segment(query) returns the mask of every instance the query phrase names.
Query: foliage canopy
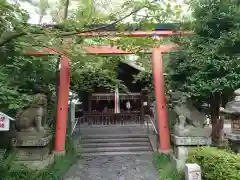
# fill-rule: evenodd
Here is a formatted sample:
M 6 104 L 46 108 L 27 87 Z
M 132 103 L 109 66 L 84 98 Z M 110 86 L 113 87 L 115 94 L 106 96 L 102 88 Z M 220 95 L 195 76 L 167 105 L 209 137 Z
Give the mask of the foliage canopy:
M 176 17 L 180 17 L 179 15 L 180 7 L 176 5 L 170 7 L 170 1 L 165 1 L 161 3 L 153 1 L 124 1 L 117 9 L 109 11 L 102 1 L 95 1 L 91 0 L 85 1 L 66 1 L 60 0 L 53 6 L 51 1 L 41 0 L 39 2 L 28 0 L 23 0 L 19 2 L 9 2 L 5 0 L 0 0 L 0 20 L 1 24 L 0 31 L 0 52 L 2 56 L 0 64 L 1 71 L 0 94 L 5 96 L 0 96 L 0 106 L 2 110 L 13 115 L 16 110 L 26 105 L 31 99 L 31 95 L 37 92 L 43 92 L 47 94 L 49 99 L 54 100 L 56 96 L 55 87 L 57 81 L 58 61 L 56 56 L 36 57 L 31 57 L 25 56 L 25 50 L 39 49 L 39 47 L 54 47 L 60 50 L 64 50 L 71 60 L 72 71 L 71 84 L 71 89 L 78 92 L 90 90 L 94 87 L 101 86 L 110 89 L 117 83 L 121 84 L 116 76 L 116 68 L 118 64 L 123 57 L 100 57 L 87 55 L 82 51 L 81 44 L 97 44 L 101 43 L 114 45 L 125 49 L 138 51 L 159 42 L 150 38 L 138 39 L 121 38 L 117 40 L 98 38 L 86 39 L 77 38 L 76 34 L 83 31 L 91 31 L 88 26 L 94 23 L 109 23 L 116 24 L 121 31 L 123 22 L 127 18 L 131 20 L 136 21 L 144 28 L 150 30 L 153 23 L 159 23 L 167 19 L 168 15 L 177 10 Z M 30 14 L 21 8 L 21 2 L 26 3 L 30 3 L 39 15 L 39 19 L 38 24 L 29 24 L 28 21 Z M 51 16 L 54 24 L 43 24 L 44 18 L 47 14 Z M 142 16 L 140 12 L 147 12 L 148 16 Z M 109 0 L 109 4 L 116 2 Z M 150 73 L 146 73 L 148 77 Z

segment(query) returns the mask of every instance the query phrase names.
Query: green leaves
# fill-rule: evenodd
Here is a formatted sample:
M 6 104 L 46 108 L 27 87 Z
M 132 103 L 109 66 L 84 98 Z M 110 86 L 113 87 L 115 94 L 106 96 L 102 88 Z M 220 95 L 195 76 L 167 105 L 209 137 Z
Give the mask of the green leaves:
M 14 116 L 16 111 L 21 108 L 29 104 L 32 99 L 32 95 L 36 93 L 41 92 L 48 94 L 56 90 L 51 87 L 56 85 L 56 73 L 55 75 L 56 68 L 56 58 L 48 56 L 44 57 L 35 57 L 37 58 L 22 55 L 22 51 L 12 44 L 8 44 L 7 46 L 0 48 L 0 53 L 3 55 L 0 64 L 0 108 L 5 112 Z
M 193 149 L 189 154 L 187 161 L 189 163 L 196 163 L 200 165 L 202 169 L 203 174 L 202 174 L 204 179 L 211 180 L 219 179 L 224 180 L 230 180 L 228 179 L 235 180 L 239 180 L 240 172 L 240 166 L 239 161 L 240 163 L 240 158 L 239 156 L 229 152 L 215 148 L 209 147 L 201 147 L 199 148 Z
M 237 1 L 232 0 L 220 1 L 203 1 L 192 2 L 193 15 L 195 19 L 192 23 L 191 27 L 195 31 L 195 35 L 189 37 L 179 38 L 176 42 L 181 45 L 182 49 L 171 56 L 171 60 L 167 68 L 169 72 L 168 81 L 172 89 L 176 88 L 184 92 L 188 92 L 188 94 L 196 100 L 203 100 L 201 99 L 209 100 L 212 94 L 217 93 L 224 93 L 227 88 L 233 90 L 240 86 L 240 82 L 236 79 L 240 78 L 240 68 L 239 61 L 240 57 L 237 53 L 236 47 L 239 42 L 240 37 L 239 22 L 240 14 L 239 16 Z
M 81 59 L 80 56 L 74 58 L 77 62 L 73 63 L 72 75 L 71 79 L 72 83 L 72 90 L 76 91 L 77 92 L 86 91 L 90 91 L 94 89 L 99 87 L 111 90 L 114 89 L 116 84 L 120 84 L 120 82 L 117 78 L 117 67 L 121 59 L 122 58 L 118 56 L 108 57 L 89 56 L 81 57 Z

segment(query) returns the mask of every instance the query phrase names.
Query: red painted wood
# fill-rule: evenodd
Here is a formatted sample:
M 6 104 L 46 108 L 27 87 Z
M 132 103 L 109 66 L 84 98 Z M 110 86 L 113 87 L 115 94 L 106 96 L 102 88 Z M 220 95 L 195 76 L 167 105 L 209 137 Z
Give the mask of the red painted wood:
M 77 34 L 78 36 L 85 37 L 120 37 L 143 37 L 160 36 L 164 37 L 171 36 L 177 36 L 186 35 L 190 35 L 193 33 L 190 31 L 175 31 L 168 30 L 164 31 L 141 31 L 123 32 L 115 32 L 111 31 L 107 32 L 106 31 L 102 32 L 93 32 L 81 33 Z
M 103 46 L 104 45 L 100 46 L 83 46 L 83 50 L 88 54 L 100 54 L 104 55 L 111 54 L 135 54 L 136 52 L 125 51 L 117 48 L 115 47 L 107 46 Z M 61 53 L 53 48 L 43 48 L 42 52 L 32 51 L 27 52 L 27 55 L 36 56 L 48 55 L 49 54 L 56 55 L 61 54 Z M 157 48 L 163 53 L 166 53 L 171 51 L 177 48 L 178 46 L 175 44 L 164 44 Z M 149 51 L 142 52 L 145 53 L 152 53 L 152 51 L 150 48 Z
M 55 142 L 54 151 L 57 152 L 64 152 L 65 150 L 65 142 L 67 125 L 68 111 L 68 102 L 70 83 L 70 73 L 69 62 L 69 58 L 63 55 L 60 61 L 61 68 L 60 71 L 60 81 L 58 95 L 58 105 L 57 112 L 56 127 Z
M 161 49 L 155 48 L 154 50 L 153 48 L 152 61 L 152 65 L 154 84 L 155 91 L 156 105 L 157 118 L 158 124 L 159 134 L 160 144 L 160 148 L 159 150 L 163 152 L 170 152 L 170 134 L 168 124 L 168 120 L 166 104 L 165 90 L 164 79 L 164 70 L 162 54 Z

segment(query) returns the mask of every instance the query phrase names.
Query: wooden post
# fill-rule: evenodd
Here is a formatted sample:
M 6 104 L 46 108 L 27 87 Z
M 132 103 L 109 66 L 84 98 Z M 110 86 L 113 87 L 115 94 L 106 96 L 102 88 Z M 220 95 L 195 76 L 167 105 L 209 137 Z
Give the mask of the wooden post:
M 144 124 L 144 112 L 143 99 L 143 94 L 141 90 L 140 97 L 140 101 L 141 105 L 140 110 L 140 123 L 143 124 Z
M 158 150 L 164 153 L 170 153 L 170 134 L 168 125 L 168 121 L 166 105 L 165 91 L 164 80 L 164 73 L 163 60 L 161 51 L 157 48 L 153 48 L 152 61 L 152 67 L 153 73 L 154 85 L 156 101 L 156 108 L 158 125 L 159 133 L 160 145 L 160 149 Z
M 65 153 L 65 142 L 67 125 L 68 111 L 68 102 L 70 83 L 70 73 L 69 62 L 69 58 L 65 56 L 62 56 L 60 60 L 61 67 L 59 76 L 59 83 L 58 100 L 57 117 L 56 121 L 56 125 L 55 142 L 54 151 L 56 155 L 64 155 Z
M 88 94 L 88 124 L 92 124 L 92 94 L 90 91 Z

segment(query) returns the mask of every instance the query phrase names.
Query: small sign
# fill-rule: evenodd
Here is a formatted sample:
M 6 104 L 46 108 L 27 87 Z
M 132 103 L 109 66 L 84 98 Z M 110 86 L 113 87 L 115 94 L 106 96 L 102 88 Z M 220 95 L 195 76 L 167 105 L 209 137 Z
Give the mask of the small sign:
M 143 102 L 143 106 L 147 106 L 149 104 L 147 102 Z
M 9 131 L 10 127 L 10 120 L 14 120 L 14 119 L 10 117 L 5 114 L 0 112 L 0 131 Z

